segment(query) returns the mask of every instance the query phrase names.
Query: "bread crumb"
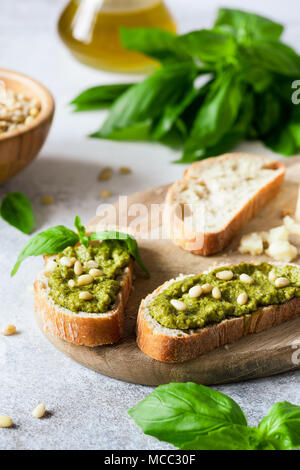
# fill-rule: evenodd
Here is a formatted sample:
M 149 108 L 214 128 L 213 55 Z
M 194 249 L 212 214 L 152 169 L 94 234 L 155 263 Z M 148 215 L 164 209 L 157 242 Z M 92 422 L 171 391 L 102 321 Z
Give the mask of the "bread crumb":
M 108 190 L 101 190 L 99 193 L 99 197 L 104 198 L 108 198 L 112 196 L 112 193 Z
M 112 176 L 112 168 L 110 167 L 106 167 L 99 173 L 98 178 L 99 181 L 108 181 Z
M 49 195 L 43 195 L 41 199 L 42 204 L 45 205 L 50 205 L 54 203 L 54 201 L 55 201 L 53 196 Z
M 132 172 L 131 168 L 129 167 L 120 167 L 120 174 L 123 175 L 131 174 Z

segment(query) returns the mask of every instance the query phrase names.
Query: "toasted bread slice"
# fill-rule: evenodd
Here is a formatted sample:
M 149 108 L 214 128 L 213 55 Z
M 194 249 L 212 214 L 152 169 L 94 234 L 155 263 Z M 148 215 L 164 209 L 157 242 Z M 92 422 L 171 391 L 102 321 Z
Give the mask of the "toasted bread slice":
M 35 308 L 40 318 L 45 332 L 62 339 L 77 345 L 83 345 L 91 347 L 118 342 L 122 336 L 123 332 L 123 313 L 132 287 L 133 265 L 133 259 L 124 270 L 121 282 L 121 289 L 111 310 L 105 313 L 89 313 L 81 312 L 75 313 L 55 303 L 49 294 L 48 279 L 49 273 L 46 269 L 41 272 L 34 284 L 35 304 Z M 46 263 L 52 258 L 45 256 Z
M 209 352 L 217 348 L 234 342 L 246 335 L 263 331 L 292 319 L 300 316 L 300 298 L 296 297 L 282 304 L 264 307 L 252 313 L 239 317 L 231 317 L 218 323 L 209 325 L 203 328 L 186 330 L 175 329 L 171 329 L 161 326 L 151 315 L 148 308 L 156 296 L 174 282 L 181 280 L 189 276 L 181 275 L 179 277 L 166 282 L 143 300 L 140 305 L 137 322 L 137 343 L 140 349 L 146 354 L 152 358 L 162 362 L 173 363 L 177 363 L 187 361 L 193 359 Z
M 285 175 L 285 166 L 280 162 L 253 155 L 235 153 L 237 154 L 228 154 L 194 163 L 190 168 L 185 171 L 183 180 L 176 182 L 169 188 L 166 198 L 165 219 L 169 226 L 170 235 L 174 243 L 195 254 L 207 256 L 219 252 L 224 249 L 246 224 L 253 217 L 278 194 Z

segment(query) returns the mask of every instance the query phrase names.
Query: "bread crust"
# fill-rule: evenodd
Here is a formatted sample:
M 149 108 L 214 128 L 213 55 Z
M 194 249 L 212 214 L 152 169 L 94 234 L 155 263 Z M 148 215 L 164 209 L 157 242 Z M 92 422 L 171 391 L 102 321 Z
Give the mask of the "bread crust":
M 217 324 L 213 324 L 197 330 L 171 330 L 179 333 L 176 336 L 169 333 L 167 328 L 162 327 L 153 318 L 149 319 L 148 305 L 164 288 L 168 282 L 159 287 L 142 301 L 139 309 L 137 321 L 137 343 L 139 348 L 146 354 L 152 358 L 162 362 L 171 363 L 177 363 L 187 361 L 193 359 L 209 352 L 217 348 L 234 342 L 246 335 L 263 331 L 292 319 L 300 316 L 300 298 L 296 297 L 283 304 L 264 307 L 251 314 L 227 319 Z
M 56 304 L 49 295 L 47 289 L 47 278 L 44 270 L 34 283 L 35 305 L 35 309 L 41 320 L 44 332 L 49 333 L 54 336 L 77 345 L 82 345 L 91 347 L 95 347 L 101 345 L 116 343 L 120 340 L 123 334 L 123 319 L 124 309 L 129 297 L 132 286 L 133 268 L 134 263 L 131 258 L 129 265 L 124 269 L 124 273 L 122 281 L 122 286 L 115 303 L 111 311 L 104 314 L 97 314 L 75 313 Z
M 182 218 L 176 215 L 176 207 L 173 202 L 175 191 L 180 182 L 175 182 L 168 190 L 166 197 L 166 205 L 165 212 L 166 220 L 171 221 L 171 234 L 174 243 L 185 250 L 197 255 L 208 256 L 222 251 L 242 229 L 250 219 L 254 218 L 260 210 L 276 197 L 280 189 L 284 179 L 286 169 L 283 163 L 266 159 L 266 162 L 270 162 L 274 167 L 274 169 L 281 169 L 280 173 L 270 182 L 257 191 L 255 195 L 246 203 L 240 211 L 236 213 L 220 231 L 216 232 L 197 233 L 190 231 L 187 235 Z M 193 163 L 189 169 L 185 170 L 183 181 L 190 181 L 189 175 L 194 166 L 209 166 L 217 163 L 215 158 Z M 235 153 L 237 154 L 226 154 L 216 158 L 222 160 L 229 159 L 233 157 L 242 158 L 245 154 Z M 200 247 L 195 248 L 198 244 Z

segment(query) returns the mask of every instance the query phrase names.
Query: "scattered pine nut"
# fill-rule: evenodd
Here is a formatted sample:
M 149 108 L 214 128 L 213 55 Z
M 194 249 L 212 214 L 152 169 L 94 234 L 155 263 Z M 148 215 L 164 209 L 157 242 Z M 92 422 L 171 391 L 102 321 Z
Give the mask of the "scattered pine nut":
M 171 304 L 175 309 L 179 311 L 183 311 L 186 310 L 187 307 L 185 303 L 179 300 L 175 299 L 171 299 L 170 304 L 171 302 Z
M 1 415 L 0 418 L 0 428 L 8 428 L 12 426 L 13 425 L 13 421 L 12 420 L 9 416 Z
M 131 174 L 132 172 L 131 168 L 129 167 L 120 167 L 120 174 L 123 175 Z
M 108 198 L 112 196 L 112 195 L 111 191 L 107 190 L 101 190 L 99 193 L 99 197 L 104 198 Z
M 197 298 L 198 297 L 202 294 L 202 290 L 201 286 L 197 285 L 189 289 L 189 296 L 193 298 Z
M 78 277 L 78 285 L 81 286 L 87 285 L 92 283 L 94 280 L 94 278 L 89 274 L 84 274 Z
M 5 336 L 10 336 L 16 334 L 16 329 L 15 325 L 11 325 L 13 324 L 9 325 L 8 325 L 1 330 L 1 334 Z
M 210 293 L 212 291 L 213 287 L 209 284 L 206 284 L 202 285 L 202 292 L 205 294 Z
M 212 297 L 216 299 L 221 299 L 222 294 L 221 293 L 220 289 L 218 287 L 214 287 L 212 290 Z
M 71 278 L 68 282 L 68 286 L 71 288 L 74 288 L 76 284 L 74 280 L 72 279 Z
M 108 167 L 106 167 L 99 173 L 98 178 L 99 181 L 108 181 L 112 176 L 112 168 Z
M 90 292 L 84 291 L 79 293 L 79 299 L 84 300 L 90 300 L 94 297 L 93 296 Z
M 74 271 L 75 275 L 79 276 L 81 275 L 83 270 L 80 261 L 76 261 L 74 265 Z
M 221 280 L 231 280 L 233 278 L 233 274 L 232 271 L 228 270 L 224 270 L 216 273 L 216 277 Z
M 46 409 L 46 405 L 43 403 L 41 403 L 33 410 L 32 415 L 32 416 L 38 419 L 40 419 L 45 415 Z
M 50 205 L 54 203 L 54 201 L 55 201 L 53 196 L 49 195 L 46 195 L 46 194 L 42 196 L 41 201 L 43 205 Z
M 275 285 L 278 289 L 279 288 L 287 287 L 290 283 L 289 279 L 288 279 L 284 277 L 280 277 L 275 280 Z
M 248 297 L 247 293 L 243 292 L 245 293 L 241 293 L 237 298 L 237 303 L 242 306 L 243 305 L 245 305 L 248 301 Z
M 240 281 L 247 284 L 253 284 L 254 281 L 252 277 L 244 273 L 243 272 L 240 276 Z
M 101 276 L 103 273 L 100 269 L 94 268 L 93 268 L 89 270 L 89 274 L 94 278 Z
M 72 265 L 72 261 L 69 257 L 63 256 L 60 260 L 60 264 L 63 266 L 67 267 L 71 267 Z
M 273 271 L 270 271 L 268 277 L 270 281 L 271 282 L 275 282 L 275 281 L 277 278 L 275 271 L 271 270 Z
M 93 260 L 88 260 L 90 261 L 87 261 L 84 265 L 85 268 L 89 269 L 94 268 L 98 268 L 98 264 L 97 262 Z

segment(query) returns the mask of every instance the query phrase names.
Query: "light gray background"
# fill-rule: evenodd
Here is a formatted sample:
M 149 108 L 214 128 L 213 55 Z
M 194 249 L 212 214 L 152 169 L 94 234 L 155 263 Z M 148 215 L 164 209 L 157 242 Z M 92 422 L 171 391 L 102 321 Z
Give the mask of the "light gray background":
M 86 135 L 98 127 L 105 113 L 71 114 L 67 104 L 77 93 L 88 86 L 108 82 L 130 81 L 132 77 L 109 74 L 88 68 L 74 61 L 60 42 L 56 33 L 56 23 L 59 13 L 66 2 L 59 0 L 0 0 L 0 67 L 21 71 L 38 79 L 51 89 L 56 100 L 56 113 L 53 127 L 46 144 L 37 160 L 21 174 L 0 188 L 0 197 L 8 191 L 17 190 L 25 192 L 33 202 L 39 230 L 60 223 L 71 226 L 76 213 L 87 223 L 95 214 L 100 186 L 96 176 L 100 169 L 109 164 L 117 170 L 120 165 L 130 165 L 134 171 L 132 175 L 121 177 L 117 175 L 109 182 L 101 186 L 111 190 L 115 198 L 120 194 L 127 194 L 179 178 L 185 168 L 169 163 L 178 156 L 171 150 L 158 145 L 113 142 L 87 139 Z M 13 337 L 0 337 L 0 414 L 9 414 L 17 425 L 11 429 L 0 429 L 0 449 L 166 449 L 171 447 L 143 434 L 127 415 L 127 410 L 151 392 L 151 388 L 119 382 L 97 374 L 82 367 L 55 350 L 42 336 L 34 320 L 32 295 L 26 287 L 31 284 L 42 263 L 41 258 L 27 261 L 12 281 L 8 275 L 19 251 L 27 240 L 26 236 L 0 221 L 0 268 L 1 292 L 0 327 L 8 323 L 16 324 L 20 333 Z M 217 388 L 233 397 L 244 409 L 251 425 L 255 425 L 276 401 L 287 400 L 300 405 L 300 372 L 295 372 L 271 378 L 226 386 Z M 219 4 L 244 8 L 245 1 L 168 0 L 182 32 L 211 25 Z M 300 31 L 300 9 L 298 0 L 251 0 L 251 9 L 287 24 L 286 42 L 299 47 Z M 31 417 L 31 410 L 43 400 L 52 414 L 47 419 L 37 420 Z M 56 200 L 54 205 L 46 207 L 39 204 L 42 194 L 52 194 Z M 239 148 L 270 154 L 266 149 L 256 144 L 244 144 Z

